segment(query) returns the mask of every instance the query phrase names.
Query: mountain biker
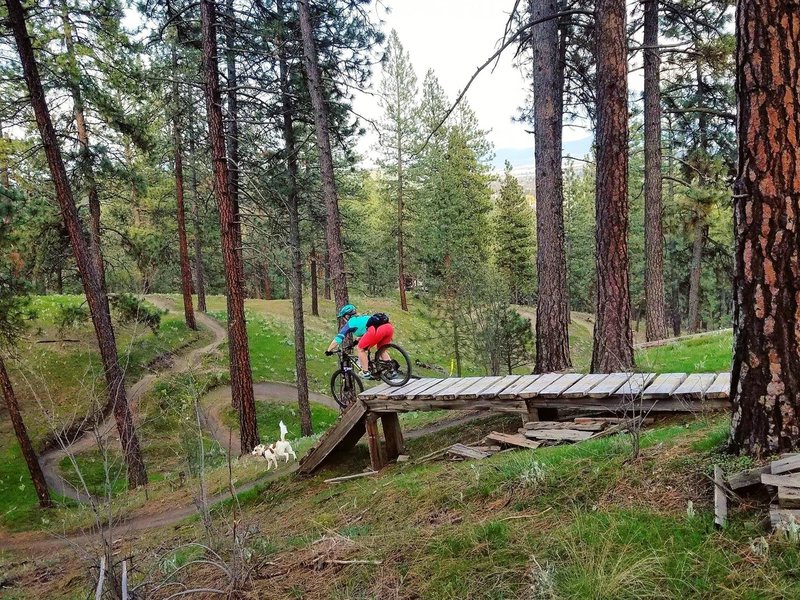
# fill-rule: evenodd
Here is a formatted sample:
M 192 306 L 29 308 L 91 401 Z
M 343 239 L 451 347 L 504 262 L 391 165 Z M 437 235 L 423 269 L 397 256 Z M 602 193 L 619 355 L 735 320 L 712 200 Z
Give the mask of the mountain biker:
M 368 365 L 368 350 L 375 346 L 380 347 L 391 342 L 393 337 L 394 331 L 392 324 L 388 322 L 375 326 L 372 315 L 358 315 L 356 307 L 350 303 L 341 308 L 337 314 L 338 319 L 346 318 L 347 320 L 333 340 L 326 351 L 326 355 L 331 355 L 335 349 L 340 346 L 348 334 L 352 334 L 354 339 L 358 341 L 357 348 L 359 365 L 361 369 L 360 376 L 364 379 L 372 379 Z M 391 360 L 385 351 L 379 360 Z

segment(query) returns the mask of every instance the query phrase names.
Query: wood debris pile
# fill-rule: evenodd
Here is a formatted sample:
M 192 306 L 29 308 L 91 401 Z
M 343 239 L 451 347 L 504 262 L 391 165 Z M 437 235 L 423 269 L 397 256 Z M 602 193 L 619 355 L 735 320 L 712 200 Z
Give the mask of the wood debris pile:
M 715 520 L 720 527 L 725 524 L 728 497 L 736 497 L 736 491 L 748 489 L 753 492 L 757 486 L 764 486 L 770 497 L 770 521 L 773 528 L 785 530 L 800 527 L 800 454 L 783 454 L 779 459 L 762 466 L 729 475 L 724 477 L 719 467 L 715 467 Z
M 504 433 L 493 431 L 480 442 L 469 444 L 457 443 L 422 457 L 415 462 L 419 463 L 444 458 L 455 461 L 466 460 L 480 460 L 499 452 L 522 448 L 533 449 L 543 446 L 565 443 L 573 443 L 626 431 L 635 427 L 652 423 L 654 419 L 637 417 L 628 419 L 609 417 L 578 417 L 570 421 L 542 421 L 528 422 L 515 433 Z

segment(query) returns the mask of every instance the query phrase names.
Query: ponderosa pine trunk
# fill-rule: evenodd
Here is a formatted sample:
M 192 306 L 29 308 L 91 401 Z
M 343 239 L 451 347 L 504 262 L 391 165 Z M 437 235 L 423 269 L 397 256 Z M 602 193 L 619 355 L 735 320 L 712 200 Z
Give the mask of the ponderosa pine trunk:
M 147 483 L 147 475 L 133 421 L 127 401 L 123 373 L 119 365 L 115 337 L 107 300 L 100 283 L 100 279 L 84 238 L 74 198 L 50 115 L 20 0 L 6 0 L 9 25 L 14 35 L 34 113 L 64 224 L 68 234 L 92 319 L 97 339 L 107 385 L 108 407 L 114 414 L 126 464 L 129 488 L 134 488 Z
M 796 0 L 738 0 L 737 11 L 738 174 L 734 187 L 735 260 L 734 277 L 734 351 L 731 387 L 733 411 L 731 438 L 733 449 L 759 456 L 797 450 L 800 440 L 800 238 L 796 221 L 800 213 L 800 34 L 800 8 Z
M 533 43 L 533 72 L 537 249 L 537 265 L 539 286 L 536 319 L 536 352 L 535 373 L 560 371 L 571 367 L 568 330 L 569 314 L 563 209 L 562 140 L 564 65 L 561 57 L 558 19 L 552 17 L 559 12 L 557 0 L 532 0 L 531 15 L 534 20 L 548 19 L 534 26 L 531 32 Z
M 81 170 L 86 180 L 90 218 L 88 250 L 95 265 L 95 270 L 100 279 L 100 285 L 104 295 L 108 295 L 105 279 L 105 268 L 101 246 L 101 209 L 97 184 L 94 176 L 91 152 L 85 115 L 85 107 L 79 81 L 80 76 L 74 46 L 67 4 L 63 1 L 61 5 L 63 31 L 66 49 L 67 68 L 69 69 L 68 82 L 68 88 L 73 101 L 73 113 L 78 141 L 80 146 L 80 158 Z
M 0 356 L 0 389 L 3 394 L 16 437 L 27 465 L 41 508 L 49 508 L 54 506 L 47 487 L 46 481 L 20 412 L 16 396 L 2 356 Z
M 659 0 L 643 0 L 644 8 L 643 38 L 644 52 L 644 158 L 645 162 L 644 183 L 645 205 L 645 301 L 646 341 L 653 341 L 668 338 L 667 327 L 664 278 L 663 205 L 662 199 L 660 74 L 659 29 Z
M 191 181 L 193 201 L 192 208 L 192 215 L 194 234 L 194 257 L 195 291 L 198 297 L 198 310 L 201 312 L 206 312 L 207 308 L 206 304 L 205 281 L 203 262 L 202 243 L 202 230 L 200 216 L 200 199 L 198 191 L 197 170 L 195 162 L 196 158 L 195 149 L 195 137 L 194 127 L 190 126 L 189 146 L 191 171 Z M 193 119 L 189 122 L 193 125 Z
M 4 133 L 2 121 L 0 124 L 0 185 L 6 188 L 10 188 L 10 171 L 7 150 L 5 146 L 6 142 L 6 138 Z
M 401 132 L 399 126 L 397 129 L 397 142 L 398 187 L 397 204 L 397 212 L 398 220 L 397 239 L 398 261 L 398 275 L 399 287 L 401 310 L 408 311 L 405 278 L 405 260 L 404 237 L 404 200 L 403 196 L 404 190 L 404 180 Z
M 311 308 L 312 316 L 319 316 L 318 293 L 318 266 L 315 247 L 313 245 L 310 254 L 310 270 L 311 292 Z
M 313 434 L 313 425 L 309 401 L 303 306 L 303 263 L 301 250 L 297 152 L 294 127 L 294 108 L 290 86 L 286 42 L 282 35 L 279 38 L 280 49 L 279 60 L 279 69 L 283 118 L 282 122 L 288 182 L 287 206 L 288 210 L 291 265 L 290 273 L 291 281 L 290 290 L 293 308 L 293 317 L 297 394 L 300 417 L 301 436 L 309 436 Z M 281 28 L 284 26 L 283 0 L 278 0 L 276 5 Z
M 182 152 L 182 137 L 180 123 L 180 92 L 177 78 L 173 83 L 173 114 L 174 160 L 176 195 L 176 212 L 179 243 L 179 256 L 181 276 L 181 284 L 186 325 L 193 330 L 198 330 L 194 314 L 192 294 L 192 275 L 189 260 L 185 218 L 183 161 Z M 172 52 L 172 61 L 174 72 L 178 72 L 177 55 L 173 47 Z
M 227 102 L 227 116 L 226 139 L 229 193 L 234 207 L 237 251 L 240 255 L 240 278 L 245 281 L 243 253 L 242 220 L 240 207 L 239 180 L 239 137 L 238 104 L 238 80 L 235 43 L 237 31 L 237 22 L 233 4 L 233 0 L 226 0 L 226 49 L 225 53 L 226 61 L 227 88 L 226 92 Z M 246 295 L 246 287 L 243 283 L 243 287 Z
M 628 228 L 628 129 L 626 7 L 624 0 L 597 0 L 596 7 L 597 98 L 596 153 L 596 253 L 597 290 L 592 363 L 592 372 L 600 373 L 630 370 L 634 365 L 632 334 L 630 324 L 629 261 L 627 240 Z
M 331 300 L 331 278 L 329 264 L 327 255 L 327 251 L 324 257 L 325 261 L 323 271 L 323 298 L 327 300 Z
M 241 257 L 237 247 L 236 220 L 235 208 L 229 194 L 228 175 L 217 58 L 216 25 L 216 8 L 213 0 L 200 0 L 202 39 L 202 53 L 209 140 L 211 149 L 214 193 L 217 199 L 221 236 L 221 244 L 227 291 L 228 329 L 232 398 L 232 404 L 238 408 L 242 453 L 250 452 L 259 442 L 255 410 L 254 394 L 244 307 L 244 283 L 240 275 L 242 271 L 240 264 Z
M 333 292 L 337 307 L 340 308 L 349 302 L 349 298 L 344 260 L 344 251 L 341 232 L 341 216 L 339 211 L 329 128 L 329 113 L 322 81 L 322 76 L 317 54 L 316 44 L 308 0 L 298 0 L 299 16 L 304 56 L 304 66 L 311 100 L 319 158 L 323 195 L 326 211 L 326 235 L 328 251 L 328 266 L 333 285 Z

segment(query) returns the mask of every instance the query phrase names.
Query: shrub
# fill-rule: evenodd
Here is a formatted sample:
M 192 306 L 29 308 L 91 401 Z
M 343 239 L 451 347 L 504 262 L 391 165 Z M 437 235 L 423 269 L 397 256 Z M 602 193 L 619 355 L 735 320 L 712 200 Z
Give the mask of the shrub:
M 59 337 L 63 337 L 66 329 L 74 329 L 88 322 L 90 317 L 89 312 L 86 306 L 82 304 L 60 304 L 56 307 L 54 321 L 57 327 Z
M 109 299 L 117 314 L 118 318 L 121 324 L 140 323 L 146 325 L 156 334 L 160 326 L 160 322 L 163 311 L 128 293 L 110 295 Z

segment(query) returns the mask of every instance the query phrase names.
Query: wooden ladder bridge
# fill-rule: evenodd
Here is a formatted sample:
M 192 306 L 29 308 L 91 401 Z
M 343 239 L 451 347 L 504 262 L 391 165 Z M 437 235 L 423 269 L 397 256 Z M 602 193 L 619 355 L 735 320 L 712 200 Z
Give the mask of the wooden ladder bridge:
M 729 409 L 730 372 L 719 373 L 669 373 L 665 374 L 641 373 L 586 374 L 570 373 L 454 378 L 425 378 L 414 380 L 399 388 L 381 384 L 362 392 L 336 424 L 332 426 L 300 461 L 299 472 L 303 475 L 313 473 L 339 452 L 351 448 L 367 433 L 372 467 L 377 470 L 403 452 L 403 439 L 398 413 L 413 411 L 456 410 L 479 410 L 525 414 L 530 421 L 555 419 L 558 409 L 573 409 L 606 413 L 693 412 Z M 378 419 L 382 425 L 384 440 L 381 444 Z

